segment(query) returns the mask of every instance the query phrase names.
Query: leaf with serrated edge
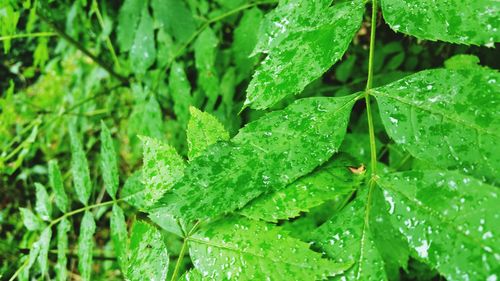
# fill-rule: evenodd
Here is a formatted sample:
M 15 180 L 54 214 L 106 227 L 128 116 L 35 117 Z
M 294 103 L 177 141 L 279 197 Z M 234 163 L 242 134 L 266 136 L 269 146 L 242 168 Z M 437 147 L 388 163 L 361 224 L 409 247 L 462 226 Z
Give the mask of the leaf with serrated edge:
M 104 183 L 106 190 L 110 196 L 114 199 L 116 198 L 116 193 L 118 188 L 119 182 L 118 168 L 117 164 L 116 153 L 113 145 L 113 141 L 109 130 L 103 121 L 101 121 L 101 132 L 100 136 L 101 142 L 101 167 L 102 175 Z
M 68 232 L 71 228 L 70 222 L 66 219 L 62 219 L 59 223 L 57 227 L 57 263 L 55 267 L 56 272 L 58 281 L 65 281 L 68 279 L 67 275 L 67 258 L 66 254 L 68 249 Z
M 354 161 L 346 155 L 340 155 L 335 157 L 328 163 L 312 173 L 297 180 L 282 190 L 268 194 L 263 195 L 252 201 L 240 211 L 241 214 L 252 219 L 259 219 L 270 222 L 274 222 L 299 216 L 302 212 L 306 212 L 315 207 L 327 201 L 350 194 L 357 188 L 364 176 L 352 173 L 349 169 L 350 166 L 357 166 Z
M 36 202 L 35 209 L 37 213 L 40 217 L 41 218 L 46 221 L 50 221 L 51 217 L 52 207 L 51 201 L 46 189 L 43 185 L 39 183 L 35 183 L 36 193 Z
M 289 237 L 277 227 L 263 222 L 253 221 L 243 218 L 229 217 L 210 225 L 188 238 L 189 252 L 194 265 L 202 275 L 217 280 L 227 280 L 232 279 L 241 280 L 323 280 L 330 276 L 337 275 L 350 267 L 351 263 L 338 263 L 322 258 L 320 254 L 310 250 L 308 244 L 296 239 Z
M 491 182 L 500 179 L 500 153 L 498 153 L 498 143 L 500 143 L 500 94 L 500 72 L 481 68 L 476 69 L 456 70 L 438 69 L 422 71 L 382 87 L 371 90 L 378 100 L 382 120 L 387 132 L 392 139 L 415 157 L 445 168 L 460 169 L 464 172 L 480 178 L 484 177 Z
M 299 177 L 310 172 L 327 160 L 338 150 L 344 136 L 352 107 L 357 95 L 335 98 L 308 98 L 297 101 L 283 110 L 272 112 L 247 125 L 229 142 L 219 142 L 211 146 L 201 155 L 192 161 L 185 171 L 185 175 L 174 187 L 171 193 L 166 193 L 155 206 L 168 209 L 169 213 L 188 222 L 192 220 L 210 218 L 233 211 L 242 207 L 251 200 L 264 193 L 281 189 Z
M 384 268 L 384 263 L 375 243 L 369 224 L 370 208 L 368 205 L 368 190 L 364 190 L 351 202 L 332 218 L 315 231 L 313 239 L 321 249 L 325 251 L 328 256 L 338 262 L 354 261 L 355 265 L 344 274 L 344 278 L 348 280 L 388 280 Z
M 19 208 L 21 215 L 23 219 L 23 223 L 26 228 L 31 231 L 42 229 L 44 225 L 43 221 L 33 213 L 30 209 L 24 208 Z
M 500 41 L 500 5 L 498 1 L 494 0 L 476 0 L 472 1 L 456 0 L 446 1 L 424 0 L 415 1 L 405 0 L 381 0 L 381 7 L 385 21 L 390 25 L 393 30 L 423 39 L 435 41 L 439 40 L 454 43 L 494 46 L 494 42 Z
M 40 251 L 38 257 L 38 264 L 39 262 L 41 276 L 44 276 L 47 271 L 48 267 L 48 254 L 50 246 L 50 242 L 52 234 L 51 228 L 49 227 L 48 227 L 43 230 L 39 239 L 40 247 Z
M 74 186 L 77 196 L 79 200 L 82 204 L 87 205 L 92 189 L 90 178 L 89 169 L 87 159 L 80 139 L 77 132 L 74 122 L 70 122 L 69 128 L 69 132 L 71 143 L 71 170 L 73 178 Z
M 500 253 L 500 215 L 497 210 L 500 203 L 498 189 L 469 176 L 463 175 L 455 171 L 438 172 L 434 171 L 411 171 L 384 175 L 377 182 L 384 190 L 387 211 L 390 215 L 392 223 L 406 239 L 415 257 L 435 268 L 445 277 L 449 280 L 495 280 L 495 273 L 500 272 L 500 264 L 498 260 Z
M 167 249 L 160 232 L 153 226 L 141 221 L 137 221 L 132 228 L 128 256 L 128 267 L 125 273 L 127 280 L 135 281 L 146 280 L 165 280 L 167 275 L 169 260 Z
M 209 146 L 219 141 L 225 141 L 229 139 L 229 135 L 222 124 L 217 119 L 217 118 L 206 112 L 202 112 L 194 107 L 190 107 L 191 118 L 188 123 L 187 131 L 188 153 L 189 158 L 192 159 L 199 155 Z
M 96 229 L 96 225 L 92 213 L 86 210 L 83 217 L 80 228 L 80 232 L 78 240 L 78 268 L 81 275 L 82 280 L 86 281 L 91 279 L 93 252 L 94 243 L 93 238 Z
M 110 221 L 110 226 L 111 236 L 113 243 L 114 248 L 118 263 L 123 272 L 128 268 L 126 267 L 127 257 L 126 258 L 127 250 L 127 229 L 126 225 L 125 218 L 123 211 L 117 204 L 113 204 L 112 213 Z
M 364 9 L 363 1 L 359 0 L 345 1 L 328 6 L 330 1 L 311 1 L 294 0 L 283 2 L 274 10 L 266 16 L 261 26 L 260 40 L 254 52 L 262 52 L 268 55 L 257 69 L 247 89 L 247 95 L 245 106 L 249 105 L 255 109 L 266 109 L 287 96 L 300 93 L 307 85 L 327 71 L 332 65 L 342 57 L 360 26 Z
M 49 182 L 54 192 L 55 196 L 55 203 L 58 208 L 64 213 L 68 210 L 68 205 L 69 205 L 67 196 L 65 191 L 61 174 L 57 161 L 51 160 L 49 163 Z
M 144 74 L 151 65 L 153 65 L 156 57 L 155 39 L 154 32 L 153 20 L 150 15 L 147 6 L 145 6 L 142 11 L 140 21 L 136 31 L 134 40 L 130 50 L 130 63 L 133 67 L 133 70 L 138 74 Z

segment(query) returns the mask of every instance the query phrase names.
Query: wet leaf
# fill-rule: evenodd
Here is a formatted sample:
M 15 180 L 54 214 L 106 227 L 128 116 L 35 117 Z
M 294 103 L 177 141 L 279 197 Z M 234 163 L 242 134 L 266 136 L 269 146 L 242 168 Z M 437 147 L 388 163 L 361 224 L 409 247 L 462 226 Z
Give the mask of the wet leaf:
M 117 32 L 117 40 L 119 44 L 121 51 L 124 52 L 130 50 L 134 41 L 135 35 L 137 31 L 137 27 L 141 18 L 141 13 L 148 2 L 141 0 L 125 0 L 119 11 L 118 19 Z
M 91 280 L 92 265 L 93 259 L 93 249 L 94 245 L 93 236 L 96 230 L 96 226 L 92 212 L 86 211 L 81 222 L 79 238 L 78 239 L 78 269 L 80 273 L 82 280 Z
M 52 220 L 51 219 L 52 206 L 51 201 L 46 189 L 43 185 L 39 183 L 35 183 L 36 193 L 36 201 L 35 210 L 42 220 L 48 221 Z
M 39 239 L 38 243 L 40 243 L 40 251 L 38 257 L 38 264 L 39 262 L 41 276 L 45 275 L 48 269 L 48 252 L 50 247 L 50 243 L 52 232 L 50 227 L 48 227 L 43 230 Z
M 195 65 L 198 72 L 198 83 L 208 99 L 209 105 L 207 105 L 208 109 L 212 108 L 219 94 L 219 80 L 217 71 L 215 67 L 215 63 L 218 40 L 214 31 L 210 28 L 206 28 L 198 37 L 194 44 L 195 56 Z
M 345 1 L 329 6 L 330 1 L 308 1 L 295 0 L 280 2 L 279 6 L 265 17 L 261 25 L 259 33 L 259 41 L 253 53 L 261 52 L 268 55 L 255 72 L 247 90 L 247 98 L 244 104 L 256 109 L 266 109 L 287 96 L 300 93 L 307 85 L 327 71 L 333 64 L 341 58 L 361 24 L 364 8 L 363 1 L 359 0 Z
M 217 280 L 228 280 L 232 279 L 239 280 L 318 280 L 339 274 L 350 267 L 351 263 L 338 263 L 322 258 L 320 254 L 310 250 L 308 244 L 283 234 L 278 227 L 264 223 L 241 218 L 231 217 L 210 225 L 188 238 L 189 251 L 194 265 L 202 275 Z
M 74 122 L 70 122 L 69 128 L 69 132 L 71 143 L 71 170 L 73 178 L 74 186 L 77 196 L 79 200 L 82 204 L 87 205 L 91 194 L 92 190 L 87 159 L 80 139 L 77 131 Z
M 59 167 L 56 160 L 50 160 L 49 163 L 49 182 L 54 192 L 55 196 L 55 203 L 58 208 L 64 213 L 68 210 L 69 204 L 67 196 L 64 188 L 63 181 Z
M 110 222 L 111 239 L 112 239 L 114 248 L 118 263 L 123 273 L 127 268 L 127 228 L 124 214 L 122 209 L 116 204 L 114 204 L 112 210 Z
M 196 30 L 196 23 L 190 10 L 185 5 L 185 1 L 171 0 L 152 0 L 151 5 L 155 20 L 159 21 L 162 25 L 162 27 L 178 41 L 183 42 L 187 41 Z
M 497 188 L 486 184 L 472 177 L 460 174 L 454 171 L 439 172 L 429 171 L 411 171 L 384 175 L 377 182 L 384 190 L 384 195 L 386 203 L 386 211 L 390 214 L 391 222 L 406 239 L 412 251 L 413 256 L 435 268 L 445 277 L 449 280 L 493 280 L 498 277 L 494 274 L 500 272 L 500 265 L 497 260 L 500 255 L 500 214 L 496 211 L 500 204 L 500 200 Z
M 500 143 L 500 118 L 500 95 L 500 75 L 497 71 L 479 68 L 477 69 L 455 70 L 438 69 L 423 71 L 387 85 L 373 90 L 378 102 L 383 123 L 390 137 L 415 157 L 445 168 L 459 169 L 466 173 L 485 178 L 490 181 L 497 181 L 500 177 L 500 153 L 498 153 L 498 143 Z
M 299 177 L 308 173 L 331 157 L 338 149 L 344 136 L 351 109 L 356 96 L 347 96 L 339 98 L 310 98 L 300 100 L 280 111 L 271 112 L 246 126 L 229 142 L 220 142 L 211 146 L 201 155 L 193 160 L 185 171 L 185 176 L 173 187 L 173 192 L 165 194 L 155 207 L 164 207 L 171 214 L 186 221 L 216 217 L 242 207 L 251 200 L 264 193 L 281 189 Z
M 346 196 L 354 191 L 358 186 L 364 177 L 353 173 L 349 170 L 349 166 L 356 165 L 354 161 L 345 155 L 340 155 L 310 174 L 301 178 L 279 191 L 263 195 L 254 200 L 242 209 L 240 213 L 252 219 L 274 222 L 299 216 L 303 212 L 307 212 L 312 208 L 318 206 L 327 201 Z
M 23 223 L 26 228 L 31 231 L 42 229 L 44 225 L 43 221 L 33 213 L 30 209 L 24 208 L 19 208 L 21 215 L 23 219 Z
M 66 269 L 67 263 L 67 258 L 66 254 L 68 249 L 68 232 L 71 228 L 70 222 L 66 219 L 62 219 L 59 223 L 57 227 L 57 263 L 55 267 L 56 272 L 58 281 L 65 281 L 68 279 L 67 268 Z
M 101 136 L 100 134 L 101 142 L 101 167 L 102 175 L 104 183 L 106 190 L 110 196 L 114 199 L 116 198 L 116 193 L 118 188 L 119 180 L 118 169 L 116 155 L 111 134 L 109 130 L 103 121 L 101 121 Z
M 130 63 L 133 68 L 134 72 L 138 74 L 144 74 L 150 66 L 152 66 L 156 59 L 155 36 L 154 38 L 153 20 L 150 15 L 146 6 L 142 11 L 141 18 L 139 24 L 135 33 L 135 37 L 132 45 L 130 51 Z
M 153 226 L 141 221 L 137 221 L 133 227 L 131 233 L 128 257 L 128 267 L 126 272 L 125 272 L 127 280 L 135 281 L 146 280 L 165 280 L 167 275 L 169 260 L 167 249 L 160 232 Z
M 206 112 L 202 112 L 194 107 L 190 107 L 191 118 L 190 118 L 187 129 L 188 155 L 190 159 L 192 159 L 198 156 L 209 146 L 219 141 L 226 141 L 229 139 L 229 135 L 222 124 L 221 124 L 217 118 Z
M 314 232 L 313 239 L 322 250 L 326 252 L 327 256 L 338 262 L 355 262 L 354 266 L 344 273 L 343 280 L 387 280 L 387 278 L 382 257 L 375 243 L 373 235 L 369 225 L 370 209 L 368 197 L 368 191 L 366 189 L 351 202 L 328 221 Z
M 177 62 L 174 62 L 171 67 L 169 79 L 169 86 L 170 94 L 173 100 L 174 104 L 173 110 L 177 118 L 184 126 L 187 124 L 189 117 L 189 107 L 192 103 L 191 90 L 191 86 L 184 70 L 183 65 Z
M 432 40 L 433 41 L 438 40 L 455 43 L 494 46 L 494 42 L 500 42 L 500 20 L 498 16 L 500 12 L 500 4 L 494 0 L 482 0 L 470 1 L 458 0 L 444 1 L 422 0 L 418 1 L 402 0 L 382 0 L 381 5 L 385 21 L 390 25 L 393 30 L 414 36 L 420 39 Z

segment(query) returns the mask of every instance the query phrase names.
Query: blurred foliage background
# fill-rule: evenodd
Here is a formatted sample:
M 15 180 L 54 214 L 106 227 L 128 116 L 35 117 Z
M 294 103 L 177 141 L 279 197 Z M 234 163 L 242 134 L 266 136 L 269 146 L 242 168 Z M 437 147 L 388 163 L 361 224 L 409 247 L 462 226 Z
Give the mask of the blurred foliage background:
M 120 159 L 119 164 L 122 185 L 141 165 L 141 146 L 137 135 L 155 137 L 173 145 L 181 155 L 186 156 L 186 141 L 185 130 L 191 105 L 215 115 L 233 135 L 245 124 L 264 113 L 247 109 L 239 114 L 252 73 L 261 58 L 257 56 L 250 57 L 256 42 L 259 23 L 265 13 L 277 5 L 275 1 L 221 0 L 191 0 L 109 1 L 87 0 L 70 1 L 26 0 L 0 0 L 0 193 L 0 275 L 3 281 L 12 275 L 36 237 L 25 230 L 18 208 L 33 206 L 35 198 L 35 182 L 47 183 L 47 162 L 56 158 L 62 170 L 68 193 L 75 197 L 71 187 L 69 139 L 67 121 L 77 122 L 90 165 L 93 185 L 98 187 L 92 198 L 93 203 L 108 200 L 96 165 L 99 151 L 98 139 L 101 119 L 110 127 Z M 420 70 L 443 66 L 446 59 L 459 54 L 476 55 L 457 58 L 498 69 L 500 61 L 496 49 L 421 41 L 395 33 L 379 18 L 375 55 L 375 84 L 384 84 Z M 281 102 L 276 108 L 283 107 L 296 99 L 308 96 L 340 96 L 362 90 L 367 76 L 369 23 L 367 19 L 341 61 L 335 65 L 321 78 L 309 85 L 301 94 Z M 107 218 L 108 208 L 95 209 L 98 224 L 94 279 L 99 280 L 121 279 L 111 254 Z M 358 106 L 353 113 L 351 126 L 342 149 L 367 164 L 369 151 L 364 109 Z M 409 165 L 412 160 L 406 153 L 395 148 L 381 129 L 377 133 L 383 161 Z M 403 274 L 408 279 L 430 280 L 438 277 L 416 261 L 411 261 L 409 272 Z M 180 247 L 179 241 L 167 237 L 174 258 Z M 74 260 L 70 254 L 70 266 L 73 270 L 72 279 L 78 280 Z M 135 218 L 136 211 L 129 207 L 126 212 L 131 221 Z M 70 248 L 75 250 L 76 236 L 74 232 L 70 238 Z M 365 139 L 364 145 L 348 140 Z M 73 208 L 80 207 L 75 200 Z M 75 226 L 80 218 L 74 217 Z

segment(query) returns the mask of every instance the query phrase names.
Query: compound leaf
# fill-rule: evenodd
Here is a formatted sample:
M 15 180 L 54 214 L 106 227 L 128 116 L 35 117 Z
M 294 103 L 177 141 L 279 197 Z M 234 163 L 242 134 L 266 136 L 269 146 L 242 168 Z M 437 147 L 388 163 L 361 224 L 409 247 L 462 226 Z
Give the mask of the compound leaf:
M 500 12 L 500 5 L 498 1 L 494 0 L 479 0 L 471 1 L 457 0 L 445 1 L 423 0 L 418 1 L 404 0 L 382 0 L 381 5 L 385 21 L 395 30 L 421 39 L 432 40 L 438 40 L 455 43 L 464 44 L 486 45 L 493 47 L 495 42 L 500 42 L 500 19 L 498 15 Z
M 440 172 L 436 171 L 411 171 L 384 175 L 376 182 L 383 188 L 387 211 L 390 215 L 392 223 L 406 239 L 415 257 L 436 269 L 449 280 L 492 280 L 496 278 L 495 272 L 500 272 L 500 265 L 497 260 L 500 255 L 500 216 L 497 211 L 500 201 L 498 189 L 469 176 L 463 175 L 455 171 Z
M 69 204 L 67 196 L 64 187 L 61 172 L 57 163 L 58 162 L 54 160 L 49 160 L 49 182 L 54 192 L 55 196 L 55 203 L 58 208 L 64 213 L 68 210 Z
M 172 193 L 166 193 L 156 206 L 165 208 L 176 217 L 189 221 L 197 219 L 213 218 L 219 215 L 230 212 L 242 207 L 251 200 L 264 193 L 283 188 L 299 177 L 310 172 L 327 160 L 338 150 L 344 136 L 352 105 L 358 96 L 346 96 L 337 98 L 308 98 L 297 101 L 283 110 L 272 112 L 246 126 L 229 142 L 220 142 L 211 146 L 201 155 L 193 160 L 185 171 L 185 176 L 174 187 Z
M 46 221 L 50 221 L 51 217 L 52 207 L 51 201 L 46 189 L 43 185 L 39 183 L 35 183 L 36 193 L 36 202 L 35 209 L 40 218 Z
M 354 266 L 343 275 L 346 280 L 388 280 L 384 268 L 384 263 L 376 245 L 369 224 L 370 209 L 367 190 L 358 195 L 355 200 L 350 203 L 332 218 L 315 231 L 313 239 L 321 249 L 325 251 L 328 256 L 339 262 L 344 262 L 351 261 L 355 262 Z
M 137 221 L 133 227 L 131 233 L 128 257 L 128 267 L 126 273 L 126 279 L 131 281 L 142 280 L 165 280 L 168 272 L 169 256 L 168 257 L 167 247 L 164 242 L 161 233 L 155 227 L 141 221 Z
M 77 132 L 74 122 L 70 122 L 69 131 L 70 138 L 71 144 L 71 170 L 76 193 L 79 200 L 82 204 L 87 205 L 90 196 L 92 191 L 88 164 L 82 144 Z
M 249 105 L 255 109 L 266 109 L 287 96 L 300 93 L 309 83 L 318 78 L 343 56 L 353 37 L 360 27 L 364 8 L 363 1 L 359 0 L 345 1 L 329 6 L 329 1 L 309 1 L 294 0 L 280 2 L 279 6 L 265 17 L 260 30 L 259 41 L 254 52 L 260 52 L 268 54 L 266 58 L 257 69 L 247 89 L 247 95 L 245 106 Z
M 349 169 L 350 166 L 358 166 L 344 154 L 334 158 L 328 163 L 312 173 L 297 180 L 285 188 L 279 191 L 263 195 L 251 202 L 241 210 L 241 214 L 252 219 L 274 222 L 299 216 L 302 212 L 306 212 L 315 207 L 327 201 L 332 200 L 340 196 L 345 196 L 353 192 L 363 178 L 363 176 L 352 173 Z
M 217 118 L 206 112 L 202 112 L 194 107 L 189 107 L 191 117 L 188 123 L 187 131 L 188 153 L 189 158 L 192 159 L 198 156 L 209 146 L 219 141 L 226 141 L 229 139 L 229 135 L 222 124 L 221 124 Z
M 500 153 L 498 153 L 498 143 L 500 143 L 500 94 L 500 74 L 496 71 L 480 68 L 461 70 L 436 69 L 423 71 L 382 87 L 372 90 L 378 101 L 382 120 L 387 132 L 392 139 L 415 157 L 445 168 L 460 169 L 466 173 L 472 174 L 480 178 L 484 177 L 491 182 L 500 179 Z
M 119 180 L 118 169 L 116 155 L 115 150 L 113 145 L 113 141 L 109 130 L 103 121 L 101 121 L 101 133 L 100 137 L 101 141 L 101 167 L 103 179 L 106 190 L 110 196 L 114 199 L 116 198 L 116 193 L 118 188 Z
M 96 224 L 93 217 L 92 212 L 86 211 L 82 219 L 80 228 L 80 232 L 78 240 L 78 268 L 83 281 L 91 280 L 92 265 L 93 253 L 93 249 L 94 245 L 93 238 L 96 228 Z
M 321 258 L 321 254 L 311 251 L 308 244 L 299 240 L 292 238 L 281 232 L 280 228 L 261 222 L 240 218 L 230 217 L 210 225 L 188 238 L 190 255 L 194 265 L 204 276 L 218 280 L 228 280 L 233 278 L 239 280 L 315 280 L 322 279 L 339 274 L 350 267 L 350 263 L 335 263 L 329 260 Z

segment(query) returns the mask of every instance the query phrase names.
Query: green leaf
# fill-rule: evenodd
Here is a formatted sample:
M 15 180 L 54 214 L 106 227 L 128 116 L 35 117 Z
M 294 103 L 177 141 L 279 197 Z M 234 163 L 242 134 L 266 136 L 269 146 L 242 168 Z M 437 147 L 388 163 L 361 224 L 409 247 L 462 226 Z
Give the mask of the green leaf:
M 46 274 L 48 267 L 48 252 L 50 247 L 50 243 L 52 232 L 50 227 L 48 227 L 43 230 L 39 239 L 40 247 L 40 251 L 38 257 L 38 264 L 39 262 L 41 276 L 43 276 Z
M 309 98 L 300 100 L 282 110 L 269 113 L 244 127 L 230 142 L 220 142 L 211 146 L 201 155 L 193 160 L 186 169 L 184 178 L 173 189 L 173 193 L 166 193 L 156 206 L 168 209 L 170 214 L 188 221 L 199 219 L 213 218 L 242 207 L 251 200 L 264 193 L 281 189 L 299 177 L 310 172 L 327 160 L 338 150 L 344 136 L 351 109 L 358 96 L 347 96 L 338 98 Z
M 320 205 L 327 201 L 340 197 L 345 196 L 353 192 L 363 179 L 363 175 L 356 175 L 349 170 L 349 166 L 357 166 L 354 161 L 345 155 L 340 155 L 329 162 L 312 173 L 299 179 L 280 191 L 263 195 L 251 202 L 241 210 L 242 214 L 252 219 L 259 220 L 259 219 L 270 222 L 274 222 L 299 216 L 303 212 L 307 212 L 312 208 Z
M 186 76 L 183 65 L 177 62 L 174 62 L 171 67 L 169 79 L 169 88 L 174 104 L 173 110 L 177 118 L 184 126 L 187 124 L 189 116 L 189 107 L 192 103 L 191 90 L 191 86 L 189 81 Z
M 30 251 L 27 264 L 26 265 L 24 268 L 23 273 L 25 277 L 24 279 L 27 280 L 29 280 L 29 272 L 31 268 L 36 261 L 40 252 L 41 246 L 42 240 L 41 242 L 42 237 L 40 237 L 37 241 L 33 243 L 30 249 Z
M 81 275 L 82 281 L 91 280 L 92 265 L 93 253 L 93 249 L 94 245 L 93 238 L 96 228 L 96 226 L 92 212 L 86 211 L 83 217 L 80 228 L 80 232 L 78 240 L 78 268 Z
M 67 281 L 68 277 L 66 266 L 67 266 L 67 258 L 66 253 L 68 249 L 68 232 L 71 228 L 70 222 L 66 219 L 62 219 L 59 223 L 57 227 L 57 263 L 55 267 L 56 272 L 58 281 Z
M 46 221 L 50 221 L 51 219 L 52 206 L 51 201 L 47 192 L 45 186 L 39 183 L 35 183 L 36 193 L 36 202 L 35 209 L 40 218 Z
M 79 200 L 82 204 L 87 205 L 89 198 L 91 194 L 92 190 L 87 159 L 84 152 L 82 144 L 78 135 L 74 122 L 70 122 L 69 131 L 70 138 L 71 142 L 71 170 L 73 178 L 74 186 L 77 196 Z
M 133 227 L 131 233 L 128 258 L 129 258 L 127 271 L 125 273 L 127 280 L 135 281 L 136 280 L 165 280 L 167 275 L 169 260 L 167 249 L 160 232 L 153 226 L 141 221 L 137 221 Z
M 144 199 L 149 205 L 157 201 L 165 192 L 170 190 L 177 181 L 183 176 L 185 165 L 184 160 L 180 157 L 175 149 L 167 144 L 155 139 L 147 137 L 141 137 L 143 142 L 144 156 L 142 172 L 142 180 L 144 184 Z
M 208 27 L 199 35 L 194 44 L 195 56 L 195 65 L 198 72 L 198 83 L 205 94 L 209 101 L 208 109 L 212 108 L 219 94 L 219 80 L 217 72 L 215 68 L 215 63 L 218 40 L 213 30 L 209 27 Z
M 146 7 L 147 1 L 139 0 L 125 0 L 119 11 L 118 19 L 117 32 L 117 41 L 119 45 L 122 52 L 129 51 L 132 46 L 134 42 L 135 34 L 137 34 L 137 27 L 139 23 L 141 17 L 141 13 L 144 9 Z
M 160 139 L 164 138 L 164 133 L 162 115 L 161 109 L 159 103 L 153 95 L 148 96 L 143 99 L 139 99 L 135 105 L 129 119 L 128 128 L 128 134 L 132 142 L 134 143 L 138 141 L 137 136 L 141 135 Z M 138 88 L 134 89 L 137 90 Z
M 372 91 L 377 98 L 383 123 L 390 137 L 415 157 L 442 167 L 461 170 L 466 173 L 485 178 L 490 181 L 497 181 L 500 177 L 500 154 L 497 146 L 500 141 L 500 118 L 500 95 L 500 74 L 496 71 L 480 68 L 475 69 L 457 70 L 438 69 L 423 71 Z
M 384 19 L 390 25 L 392 29 L 421 39 L 432 40 L 432 41 L 439 40 L 454 43 L 494 46 L 494 42 L 500 42 L 500 19 L 498 15 L 500 12 L 500 4 L 495 0 L 481 0 L 469 1 L 459 0 L 445 1 L 423 0 L 418 1 L 400 0 L 382 0 L 381 3 Z
M 258 30 L 257 26 L 259 26 L 263 18 L 263 14 L 261 10 L 257 8 L 252 8 L 251 10 L 245 11 L 238 25 L 233 32 L 234 40 L 232 46 L 233 54 L 238 76 L 238 81 L 248 77 L 257 62 L 257 57 L 250 57 L 253 49 L 256 45 L 258 41 Z
M 376 246 L 372 232 L 369 223 L 370 209 L 367 188 L 357 195 L 356 199 L 337 213 L 328 221 L 315 231 L 314 236 L 314 240 L 320 248 L 326 252 L 327 256 L 332 258 L 338 262 L 343 262 L 352 261 L 356 264 L 344 274 L 343 280 L 387 280 L 383 261 L 381 255 Z
M 111 236 L 113 243 L 114 248 L 118 263 L 123 273 L 127 268 L 127 228 L 123 211 L 117 204 L 113 204 L 112 213 L 110 221 L 110 226 Z
M 189 107 L 191 117 L 188 124 L 187 130 L 188 154 L 190 160 L 198 156 L 209 146 L 219 141 L 225 141 L 229 140 L 229 135 L 222 124 L 217 119 L 217 118 L 206 112 L 202 112 L 194 107 Z
M 124 201 L 138 209 L 145 209 L 150 203 L 146 202 L 145 195 L 147 193 L 142 182 L 142 171 L 136 171 L 126 180 L 121 193 L 121 197 Z
M 108 129 L 105 124 L 101 119 L 101 136 L 100 134 L 101 142 L 101 167 L 103 179 L 106 190 L 111 197 L 115 199 L 119 183 L 119 179 L 117 163 L 116 154 L 114 149 L 113 142 L 109 129 Z
M 500 204 L 500 200 L 497 188 L 486 184 L 469 176 L 462 175 L 455 171 L 438 172 L 430 171 L 412 171 L 385 175 L 376 182 L 384 189 L 384 195 L 386 202 L 386 209 L 390 215 L 392 223 L 406 239 L 412 251 L 413 256 L 437 269 L 441 274 L 449 280 L 493 280 L 498 276 L 494 274 L 500 272 L 500 265 L 497 260 L 500 255 L 500 217 L 497 211 Z
M 191 269 L 191 270 L 185 272 L 178 280 L 179 281 L 201 281 L 205 280 L 202 275 L 199 271 L 195 269 Z
M 153 21 L 146 6 L 142 11 L 141 18 L 139 25 L 135 33 L 135 37 L 132 45 L 130 51 L 130 63 L 133 68 L 134 72 L 138 74 L 144 74 L 150 66 L 152 66 L 155 61 L 156 57 L 156 53 L 154 31 Z
M 329 6 L 331 1 L 309 1 L 293 0 L 281 2 L 278 7 L 267 15 L 262 23 L 259 38 L 260 40 L 254 52 L 266 53 L 267 57 L 256 71 L 248 87 L 245 106 L 249 105 L 255 109 L 266 109 L 287 96 L 300 93 L 309 83 L 318 78 L 343 56 L 353 37 L 360 27 L 364 8 L 363 1 L 359 0 L 345 1 Z
M 60 212 L 66 213 L 69 207 L 68 199 L 64 188 L 63 181 L 59 167 L 56 160 L 49 160 L 49 182 L 55 194 L 55 203 L 57 207 L 62 211 Z
M 29 231 L 33 231 L 41 229 L 45 226 L 42 220 L 33 213 L 30 209 L 24 208 L 19 208 L 20 211 L 23 219 L 23 223 L 24 225 Z
M 229 280 L 233 278 L 237 280 L 316 280 L 339 274 L 350 267 L 350 263 L 335 263 L 326 259 L 322 259 L 320 254 L 310 250 L 308 244 L 296 239 L 289 237 L 277 227 L 261 222 L 241 218 L 229 217 L 210 225 L 188 238 L 190 256 L 194 265 L 204 276 L 219 280 Z
M 196 32 L 196 23 L 190 10 L 185 6 L 184 1 L 172 0 L 153 0 L 151 4 L 155 20 L 159 21 L 166 30 L 179 42 L 185 42 Z
M 480 64 L 480 59 L 476 56 L 474 55 L 460 54 L 452 57 L 448 59 L 444 62 L 445 68 L 450 69 L 454 69 L 459 70 L 457 69 L 475 68 L 480 67 L 479 62 Z

